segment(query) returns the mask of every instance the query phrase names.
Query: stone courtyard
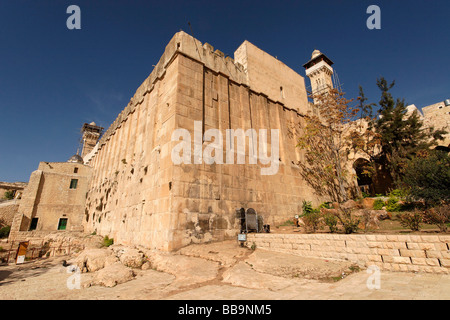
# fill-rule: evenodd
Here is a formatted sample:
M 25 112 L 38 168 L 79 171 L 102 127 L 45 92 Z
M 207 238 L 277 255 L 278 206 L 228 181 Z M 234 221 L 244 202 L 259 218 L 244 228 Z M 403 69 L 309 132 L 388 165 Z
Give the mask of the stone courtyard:
M 348 261 L 302 257 L 295 255 L 256 248 L 240 247 L 236 240 L 215 243 L 190 245 L 174 252 L 145 251 L 116 245 L 106 248 L 88 248 L 81 252 L 68 256 L 53 257 L 36 260 L 19 265 L 12 264 L 0 267 L 0 299 L 47 300 L 331 300 L 371 300 L 450 299 L 450 275 L 416 272 L 402 272 L 380 271 L 379 288 L 374 288 L 369 285 L 372 274 L 366 269 L 357 268 L 354 264 Z M 90 262 L 83 264 L 94 271 L 80 273 L 80 288 L 69 289 L 68 284 L 73 273 L 68 272 L 68 265 L 82 261 L 92 250 L 97 251 L 97 258 L 105 253 L 112 264 L 107 267 L 99 266 L 99 260 L 92 257 Z M 115 285 L 104 282 L 103 286 L 92 281 L 111 266 L 120 268 L 107 270 L 116 270 L 115 275 L 119 280 L 125 269 L 133 275 Z M 141 254 L 145 257 L 138 267 L 126 267 L 122 264 L 133 265 L 132 252 Z M 110 257 L 122 251 L 120 258 L 116 261 Z

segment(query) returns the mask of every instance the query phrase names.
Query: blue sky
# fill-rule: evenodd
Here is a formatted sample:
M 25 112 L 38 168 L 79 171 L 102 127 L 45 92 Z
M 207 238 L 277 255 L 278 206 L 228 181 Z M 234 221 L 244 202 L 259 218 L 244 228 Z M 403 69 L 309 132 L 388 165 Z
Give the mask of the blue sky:
M 28 181 L 30 174 L 37 168 L 39 161 L 65 161 L 77 151 L 82 123 L 93 121 L 107 128 L 126 105 L 138 87 L 151 72 L 174 33 L 180 30 L 191 33 L 188 22 L 192 25 L 194 36 L 231 56 L 243 40 L 248 40 L 282 61 L 303 76 L 303 64 L 309 60 L 314 49 L 319 49 L 331 58 L 348 98 L 355 98 L 358 93 L 358 85 L 362 85 L 370 102 L 379 102 L 379 94 L 375 79 L 381 76 L 397 82 L 392 94 L 420 108 L 450 98 L 450 2 L 446 0 L 420 1 L 335 0 L 295 1 L 102 1 L 60 0 L 10 1 L 0 0 L 0 181 Z M 70 30 L 66 28 L 67 7 L 74 4 L 81 8 L 81 30 Z M 381 30 L 370 30 L 366 27 L 367 7 L 374 4 L 381 8 Z

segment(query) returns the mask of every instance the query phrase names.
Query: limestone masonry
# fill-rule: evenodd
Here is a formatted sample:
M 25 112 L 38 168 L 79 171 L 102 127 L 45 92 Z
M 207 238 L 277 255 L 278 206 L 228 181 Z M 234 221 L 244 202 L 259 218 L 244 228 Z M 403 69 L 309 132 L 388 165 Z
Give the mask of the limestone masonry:
M 137 90 L 128 104 L 104 133 L 102 128 L 93 123 L 83 125 L 83 151 L 65 163 L 41 162 L 38 169 L 32 173 L 12 226 L 10 238 L 23 238 L 24 233 L 31 231 L 35 233 L 58 230 L 80 231 L 108 236 L 117 243 L 170 251 L 189 244 L 234 238 L 239 230 L 239 222 L 236 218 L 236 208 L 254 208 L 266 224 L 277 225 L 300 213 L 303 200 L 311 201 L 316 205 L 328 199 L 321 198 L 303 179 L 297 163 L 303 161 L 303 152 L 296 146 L 304 116 L 313 110 L 313 104 L 308 101 L 304 78 L 280 61 L 246 41 L 235 51 L 234 59 L 181 31 L 173 36 L 153 71 Z M 182 128 L 194 133 L 194 121 L 202 122 L 202 133 L 209 129 L 219 129 L 225 137 L 226 129 L 279 129 L 279 171 L 273 175 L 260 175 L 261 163 L 249 164 L 248 140 L 245 146 L 246 164 L 174 164 L 170 153 L 177 142 L 171 139 L 174 130 Z M 304 66 L 314 92 L 333 88 L 331 60 L 316 49 L 309 62 Z M 356 178 L 350 187 L 358 188 Z M 447 119 L 450 106 L 445 105 Z M 268 151 L 272 142 L 268 136 Z

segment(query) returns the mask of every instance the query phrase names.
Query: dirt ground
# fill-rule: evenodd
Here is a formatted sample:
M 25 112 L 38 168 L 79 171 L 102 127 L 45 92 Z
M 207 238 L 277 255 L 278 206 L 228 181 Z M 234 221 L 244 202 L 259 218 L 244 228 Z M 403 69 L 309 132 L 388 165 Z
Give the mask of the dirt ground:
M 141 300 L 265 300 L 384 299 L 450 299 L 450 276 L 414 273 L 393 273 L 381 272 L 380 286 L 376 289 L 368 285 L 371 275 L 367 270 L 361 270 L 348 262 L 307 258 L 257 249 L 256 250 L 240 247 L 236 241 L 223 242 L 199 245 L 191 245 L 173 253 L 161 253 L 156 261 L 150 261 L 152 267 L 146 270 L 133 269 L 135 276 L 133 280 L 110 287 L 96 286 L 84 287 L 83 283 L 92 276 L 88 273 L 80 273 L 81 285 L 78 289 L 71 286 L 73 274 L 67 266 L 63 266 L 63 260 L 70 261 L 70 257 L 47 258 L 19 265 L 0 266 L 0 299 L 5 300 L 17 299 L 24 300 L 120 300 L 124 299 Z

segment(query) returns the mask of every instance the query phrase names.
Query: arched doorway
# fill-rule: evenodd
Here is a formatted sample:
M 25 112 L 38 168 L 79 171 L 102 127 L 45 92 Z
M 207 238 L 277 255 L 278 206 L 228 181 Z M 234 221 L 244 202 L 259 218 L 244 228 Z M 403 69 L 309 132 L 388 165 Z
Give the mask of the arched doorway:
M 450 152 L 450 147 L 442 146 L 437 146 L 436 145 L 435 150 L 446 152 L 448 152 L 446 153 Z
M 353 167 L 356 173 L 357 177 L 357 184 L 361 191 L 367 194 L 373 194 L 374 190 L 373 187 L 373 181 L 370 173 L 370 169 L 371 167 L 369 161 L 365 159 L 361 158 L 359 158 L 354 162 Z

